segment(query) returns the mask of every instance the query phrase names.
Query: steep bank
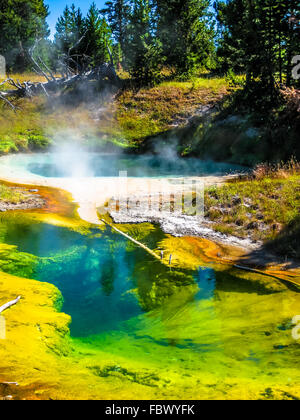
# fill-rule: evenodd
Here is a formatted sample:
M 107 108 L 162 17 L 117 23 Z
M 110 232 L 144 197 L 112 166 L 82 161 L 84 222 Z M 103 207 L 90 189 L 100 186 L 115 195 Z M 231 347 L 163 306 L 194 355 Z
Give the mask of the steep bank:
M 168 131 L 174 128 L 183 127 L 196 115 L 200 115 L 215 104 L 221 102 L 230 91 L 227 81 L 222 78 L 199 78 L 189 82 L 170 82 L 162 83 L 152 88 L 144 88 L 137 91 L 129 89 L 119 92 L 107 92 L 101 95 L 97 92 L 85 102 L 76 101 L 73 97 L 62 102 L 54 98 L 50 101 L 43 97 L 23 100 L 18 104 L 19 108 L 16 113 L 0 102 L 0 155 L 19 151 L 47 149 L 51 144 L 57 144 L 68 136 L 89 148 L 100 148 L 113 147 L 139 149 L 148 138 Z M 36 80 L 37 76 L 24 74 L 16 76 L 22 81 L 30 79 Z
M 57 145 L 68 138 L 92 150 L 111 151 L 130 150 L 135 153 L 153 152 L 158 153 L 168 148 L 183 156 L 193 156 L 201 158 L 232 162 L 252 166 L 261 162 L 287 160 L 293 155 L 299 158 L 300 154 L 298 138 L 300 124 L 299 91 L 286 89 L 281 91 L 280 96 L 273 108 L 262 111 L 259 106 L 255 110 L 250 107 L 250 101 L 241 86 L 232 86 L 228 79 L 208 76 L 185 82 L 171 81 L 161 83 L 154 87 L 136 90 L 128 89 L 119 92 L 111 91 L 101 95 L 97 93 L 87 101 L 76 102 L 72 96 L 62 102 L 56 99 L 34 98 L 20 101 L 17 114 L 0 102 L 0 154 L 24 151 L 46 150 L 53 145 Z M 32 75 L 22 75 L 21 79 L 31 79 Z
M 205 195 L 206 218 L 212 222 L 211 226 L 215 231 L 229 235 L 234 235 L 240 238 L 249 238 L 253 241 L 263 243 L 269 251 L 275 252 L 284 259 L 293 258 L 300 259 L 299 237 L 300 181 L 299 164 L 294 161 L 294 167 L 284 169 L 284 167 L 269 171 L 270 168 L 261 166 L 256 169 L 252 179 L 250 178 L 240 181 L 234 181 L 219 188 L 209 188 Z

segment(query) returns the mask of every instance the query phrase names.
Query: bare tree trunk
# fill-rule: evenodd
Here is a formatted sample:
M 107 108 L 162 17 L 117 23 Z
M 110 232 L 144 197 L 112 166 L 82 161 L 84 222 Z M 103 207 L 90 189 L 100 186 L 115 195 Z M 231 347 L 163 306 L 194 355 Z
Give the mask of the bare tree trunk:
M 21 297 L 20 295 L 19 297 L 14 300 L 7 303 L 0 307 L 0 314 L 10 307 L 16 304 L 20 301 Z
M 102 65 L 88 69 L 82 67 L 80 70 L 78 67 L 78 57 L 76 62 L 72 57 L 71 53 L 79 44 L 84 39 L 85 34 L 74 47 L 71 47 L 61 63 L 63 69 L 60 77 L 55 77 L 53 73 L 39 56 L 35 58 L 34 53 L 39 41 L 36 41 L 35 45 L 29 50 L 29 57 L 33 65 L 33 69 L 37 74 L 46 79 L 46 81 L 37 83 L 29 81 L 21 83 L 10 78 L 0 85 L 8 84 L 15 89 L 0 91 L 0 99 L 16 111 L 16 106 L 12 103 L 13 98 L 31 97 L 43 94 L 48 97 L 52 94 L 62 92 L 67 88 L 95 80 L 101 83 L 106 80 L 112 85 L 118 87 L 122 86 L 120 80 L 115 70 L 111 53 L 109 50 L 110 59 L 110 63 L 103 63 Z M 75 63 L 76 67 L 74 72 L 71 66 Z

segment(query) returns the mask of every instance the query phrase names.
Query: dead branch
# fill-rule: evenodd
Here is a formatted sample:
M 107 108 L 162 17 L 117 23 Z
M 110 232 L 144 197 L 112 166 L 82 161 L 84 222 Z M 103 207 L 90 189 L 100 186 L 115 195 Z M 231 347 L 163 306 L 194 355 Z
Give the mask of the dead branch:
M 34 52 L 37 46 L 40 41 L 41 40 L 36 40 L 36 41 L 32 48 L 28 50 L 29 54 L 29 57 L 31 61 L 35 67 L 35 69 L 39 71 L 41 75 L 45 77 L 48 82 L 50 82 L 51 79 L 49 77 L 43 70 L 35 59 L 34 56 Z
M 20 385 L 16 382 L 0 382 L 0 385 L 7 386 L 18 386 Z
M 0 93 L 0 99 L 6 103 L 8 105 L 15 111 L 16 111 L 16 107 L 4 96 L 3 97 L 2 93 Z
M 75 45 L 71 47 L 70 48 L 68 52 L 68 56 L 72 55 L 71 54 L 71 50 L 72 51 L 78 47 L 85 38 L 87 33 L 87 31 L 86 31 L 81 38 L 77 41 Z
M 107 46 L 108 52 L 110 59 L 110 63 L 113 67 L 113 58 L 112 53 L 109 46 Z
M 56 79 L 53 73 L 46 64 L 41 58 L 42 57 L 38 57 L 38 59 L 40 62 L 45 68 L 48 72 L 54 82 L 56 81 Z
M 20 295 L 19 297 L 14 300 L 7 303 L 0 307 L 0 314 L 10 307 L 16 304 L 20 301 L 21 297 Z
M 34 82 L 28 81 L 21 83 L 10 78 L 1 83 L 0 86 L 8 84 L 15 89 L 0 91 L 0 100 L 4 101 L 9 106 L 14 110 L 17 110 L 12 101 L 13 98 L 20 98 L 36 96 L 42 94 L 48 97 L 55 94 L 64 92 L 66 88 L 74 87 L 78 83 L 83 84 L 93 80 L 98 81 L 100 85 L 106 80 L 113 86 L 120 87 L 121 84 L 114 67 L 113 60 L 111 52 L 108 47 L 110 59 L 110 63 L 105 63 L 88 69 L 89 65 L 84 64 L 79 66 L 79 62 L 88 63 L 89 56 L 76 54 L 72 56 L 71 52 L 77 48 L 86 36 L 85 33 L 77 42 L 74 46 L 70 47 L 69 51 L 65 56 L 61 57 L 60 63 L 62 67 L 62 73 L 61 77 L 55 77 L 53 73 L 40 57 L 35 58 L 34 54 L 40 40 L 37 40 L 33 46 L 28 52 L 29 58 L 33 65 L 33 71 L 47 81 L 43 82 Z M 76 65 L 77 73 L 72 69 L 72 65 Z M 72 58 L 77 57 L 77 62 Z
M 164 265 L 166 264 L 164 262 L 159 255 L 148 247 L 140 242 L 136 240 L 124 232 L 118 229 L 113 225 L 107 221 L 101 218 L 100 217 L 100 221 L 107 225 L 112 229 L 126 238 L 136 245 L 143 249 L 160 262 Z

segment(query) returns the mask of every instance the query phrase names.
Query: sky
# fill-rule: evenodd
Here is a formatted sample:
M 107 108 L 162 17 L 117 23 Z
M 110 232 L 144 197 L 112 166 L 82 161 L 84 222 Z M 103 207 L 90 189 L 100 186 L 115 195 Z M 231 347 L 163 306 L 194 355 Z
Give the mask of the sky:
M 55 26 L 58 18 L 62 13 L 66 5 L 71 6 L 72 2 L 75 4 L 76 8 L 80 7 L 84 15 L 86 14 L 88 10 L 90 5 L 94 0 L 46 0 L 45 2 L 49 7 L 50 14 L 47 19 L 51 32 L 51 39 L 53 39 L 55 32 Z M 96 5 L 100 10 L 104 5 L 106 0 L 95 0 Z

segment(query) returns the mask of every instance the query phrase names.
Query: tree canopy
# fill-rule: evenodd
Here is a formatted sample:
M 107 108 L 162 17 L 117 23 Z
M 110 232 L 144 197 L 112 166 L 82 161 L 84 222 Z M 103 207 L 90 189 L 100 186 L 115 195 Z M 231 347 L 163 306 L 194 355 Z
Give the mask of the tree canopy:
M 281 84 L 284 80 L 289 87 L 293 82 L 292 77 L 292 57 L 299 54 L 300 36 L 300 8 L 298 0 L 220 0 L 215 3 L 219 28 L 218 50 L 217 52 L 219 68 L 224 72 L 231 70 L 238 73 L 246 73 L 248 84 L 259 78 L 264 85 L 272 89 L 277 80 Z
M 34 43 L 36 39 L 45 38 L 50 34 L 46 19 L 49 13 L 48 8 L 45 4 L 44 0 L 0 0 L 0 54 L 5 56 L 8 67 L 23 71 L 28 63 L 26 57 L 26 49 Z
M 232 72 L 246 74 L 246 84 L 250 86 L 259 82 L 272 99 L 272 91 L 282 84 L 289 86 L 300 84 L 292 75 L 294 57 L 300 54 L 300 28 L 299 24 L 300 10 L 298 0 L 183 0 L 109 0 L 101 11 L 92 3 L 86 16 L 73 4 L 65 7 L 57 22 L 54 41 L 49 40 L 49 29 L 47 24 L 48 8 L 43 0 L 0 0 L 0 54 L 4 55 L 10 69 L 23 71 L 27 69 L 26 50 L 33 45 L 36 39 L 43 39 L 38 50 L 46 63 L 56 69 L 61 58 L 71 51 L 75 70 L 80 56 L 93 65 L 97 65 L 110 60 L 110 51 L 112 51 L 115 63 L 128 72 L 135 81 L 142 84 L 154 83 L 167 68 L 167 72 L 183 78 L 188 78 L 196 72 L 208 69 L 224 74 Z

